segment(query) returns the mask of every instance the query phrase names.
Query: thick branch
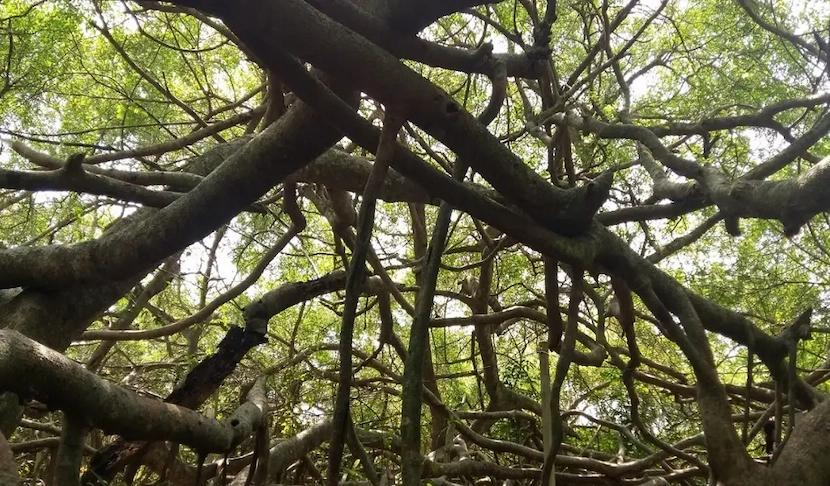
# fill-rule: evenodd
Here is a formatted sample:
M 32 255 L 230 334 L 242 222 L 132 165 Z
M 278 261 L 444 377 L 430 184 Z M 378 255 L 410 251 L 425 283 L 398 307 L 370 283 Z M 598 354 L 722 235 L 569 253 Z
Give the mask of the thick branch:
M 610 175 L 582 188 L 568 191 L 555 188 L 546 182 L 443 91 L 380 48 L 298 0 L 270 3 L 248 1 L 235 3 L 232 9 L 215 5 L 224 21 L 253 49 L 270 63 L 282 65 L 281 77 L 304 101 L 315 102 L 304 90 L 306 81 L 286 74 L 285 67 L 289 60 L 281 57 L 280 49 L 287 49 L 344 81 L 360 87 L 395 111 L 403 114 L 450 147 L 462 160 L 467 160 L 475 171 L 485 177 L 497 190 L 544 226 L 562 234 L 575 235 L 585 231 L 596 211 L 607 198 L 611 180 Z M 251 19 L 269 19 L 264 22 L 251 23 Z M 339 39 L 336 43 L 327 42 L 329 38 Z M 317 32 L 310 38 L 304 33 Z
M 232 218 L 274 185 L 327 149 L 339 137 L 330 129 L 320 130 L 327 125 L 307 106 L 300 104 L 295 106 L 283 117 L 230 157 L 193 190 L 154 215 L 131 227 L 107 234 L 96 240 L 69 246 L 55 246 L 16 248 L 0 253 L 0 287 L 27 286 L 56 288 L 74 283 L 105 282 L 124 278 L 198 240 Z M 308 137 L 309 131 L 316 131 L 317 137 Z M 63 262 L 61 266 L 51 265 L 56 261 Z
M 194 411 L 164 402 L 143 397 L 105 381 L 68 358 L 13 331 L 1 330 L 0 335 L 0 389 L 37 399 L 53 408 L 64 410 L 83 422 L 102 429 L 109 434 L 115 433 L 132 439 L 155 440 L 169 440 L 190 445 L 200 450 L 219 452 L 227 451 L 244 437 L 241 433 L 250 423 L 239 420 L 246 412 L 222 423 L 209 419 Z
M 778 220 L 783 224 L 785 236 L 793 236 L 816 214 L 830 210 L 830 157 L 828 157 L 793 179 L 770 181 L 763 181 L 742 179 L 731 181 L 720 171 L 712 167 L 707 167 L 704 172 L 703 182 L 707 194 L 728 217 L 746 217 Z

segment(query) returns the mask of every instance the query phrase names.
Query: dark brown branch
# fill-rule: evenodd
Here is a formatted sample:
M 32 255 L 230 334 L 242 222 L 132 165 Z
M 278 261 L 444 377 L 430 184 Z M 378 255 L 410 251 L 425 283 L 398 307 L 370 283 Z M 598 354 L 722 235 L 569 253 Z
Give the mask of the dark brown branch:
M 331 486 L 337 486 L 340 475 L 340 467 L 350 419 L 350 396 L 352 375 L 352 343 L 357 306 L 366 272 L 365 266 L 367 255 L 370 249 L 377 196 L 388 169 L 390 160 L 394 153 L 395 140 L 403 122 L 401 118 L 387 112 L 374 166 L 367 182 L 358 216 L 356 241 L 349 267 L 346 284 L 346 295 L 340 332 L 340 364 L 339 379 L 333 423 L 333 432 L 329 450 L 329 465 L 327 483 Z
M 498 190 L 544 226 L 563 234 L 576 235 L 585 231 L 594 214 L 606 199 L 612 178 L 609 174 L 582 188 L 566 191 L 551 186 L 506 147 L 444 92 L 384 51 L 299 0 L 290 0 L 285 2 L 264 4 L 236 3 L 233 9 L 222 9 L 222 18 L 245 41 L 251 47 L 270 54 L 267 62 L 283 66 L 281 77 L 302 99 L 319 106 L 319 99 L 308 91 L 307 81 L 285 75 L 285 65 L 291 61 L 283 57 L 279 49 L 287 49 L 347 82 L 360 86 L 374 97 L 418 124 L 453 150 L 460 159 L 469 161 L 473 169 L 484 177 Z M 247 20 L 251 15 L 279 19 L 292 19 L 283 25 L 274 25 L 270 32 L 254 32 Z M 338 38 L 339 42 L 324 47 L 317 42 L 331 36 Z M 302 33 L 310 30 L 319 33 L 308 40 Z M 332 63 L 334 59 L 348 59 L 348 63 Z

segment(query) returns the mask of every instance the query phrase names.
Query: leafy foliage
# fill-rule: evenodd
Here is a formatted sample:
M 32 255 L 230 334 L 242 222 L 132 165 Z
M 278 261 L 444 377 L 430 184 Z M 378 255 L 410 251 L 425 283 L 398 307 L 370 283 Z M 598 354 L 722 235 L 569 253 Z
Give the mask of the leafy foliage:
M 521 0 L 476 6 L 441 17 L 418 35 L 429 45 L 473 52 L 488 41 L 505 61 L 542 66 L 536 78 L 510 71 L 502 105 L 488 132 L 549 183 L 562 190 L 587 185 L 608 170 L 615 180 L 597 218 L 649 268 L 654 264 L 688 291 L 746 317 L 768 337 L 778 336 L 806 308 L 813 308 L 814 339 L 799 343 L 798 373 L 819 391 L 826 388 L 827 267 L 830 227 L 822 206 L 795 237 L 782 236 L 782 219 L 758 209 L 759 201 L 739 202 L 741 236 L 734 236 L 711 218 L 730 217 L 736 185 L 721 196 L 702 168 L 713 168 L 731 184 L 796 144 L 828 116 L 828 56 L 811 37 L 827 38 L 828 12 L 810 2 L 674 1 L 632 3 L 568 2 L 559 4 L 548 44 L 536 46 L 546 3 Z M 266 133 L 270 109 L 293 109 L 308 99 L 264 59 L 246 33 L 229 31 L 220 21 L 182 5 L 203 2 L 87 2 L 7 0 L 0 4 L 0 133 L 8 142 L 1 153 L 0 245 L 16 249 L 75 244 L 101 238 L 109 226 L 144 210 L 123 185 L 120 194 L 77 189 L 69 178 L 65 186 L 21 187 L 18 177 L 62 171 L 46 163 L 86 152 L 85 172 L 139 190 L 179 197 L 193 189 L 175 176 L 205 177 L 189 164 L 243 135 Z M 635 332 L 642 359 L 636 371 L 626 367 L 635 353 L 627 340 L 608 277 L 621 278 L 608 261 L 554 261 L 559 295 L 546 296 L 545 258 L 540 247 L 514 240 L 461 206 L 453 213 L 433 306 L 425 387 L 435 400 L 423 408 L 421 450 L 438 464 L 466 459 L 511 467 L 543 468 L 540 459 L 473 440 L 460 423 L 477 435 L 541 450 L 543 397 L 539 352 L 548 345 L 549 316 L 577 320 L 577 352 L 558 397 L 565 437 L 560 456 L 586 459 L 557 466 L 557 472 L 605 480 L 608 471 L 642 460 L 626 477 L 664 476 L 669 480 L 703 485 L 710 460 L 698 436 L 705 418 L 695 399 L 700 370 L 645 299 L 635 298 Z M 232 325 L 246 326 L 244 310 L 268 292 L 349 270 L 366 173 L 356 162 L 376 161 L 368 148 L 344 137 L 330 154 L 343 163 L 291 174 L 307 226 L 269 263 L 264 256 L 294 227 L 284 200 L 291 184 L 279 184 L 242 212 L 185 248 L 168 248 L 175 264 L 162 288 L 149 290 L 169 269 L 153 261 L 153 271 L 87 323 L 88 331 L 126 331 L 102 341 L 73 334 L 67 354 L 111 381 L 151 396 L 165 397 L 217 346 Z M 398 292 L 414 307 L 422 290 L 426 248 L 438 214 L 436 190 L 417 179 L 378 205 L 371 240 L 371 288 L 385 271 L 391 280 L 360 297 L 355 324 L 351 417 L 358 430 L 382 432 L 386 444 L 367 447 L 378 470 L 397 471 L 402 378 L 406 359 L 383 328 L 388 292 Z M 334 414 L 340 332 L 345 296 L 342 286 L 302 298 L 271 316 L 266 343 L 251 352 L 203 407 L 228 418 L 256 377 L 267 376 L 272 439 L 290 437 Z M 734 417 L 750 409 L 750 428 L 775 404 L 775 374 L 756 360 L 751 391 L 745 390 L 750 343 L 725 324 L 704 322 L 714 366 Z M 476 66 L 467 72 L 394 53 L 475 116 L 494 98 L 496 76 Z M 408 121 L 397 141 L 445 176 L 458 161 L 451 139 Z M 826 128 L 815 143 L 806 144 L 764 181 L 801 181 L 787 195 L 795 197 L 810 172 L 830 160 Z M 490 202 L 526 216 L 517 194 L 497 194 L 497 182 L 476 171 L 466 185 Z M 158 330 L 189 317 L 219 297 L 228 301 L 189 326 L 151 339 L 133 340 L 127 332 Z M 356 113 L 378 126 L 396 108 L 359 85 L 363 95 Z M 406 349 L 413 318 L 391 295 L 392 331 Z M 33 451 L 17 455 L 22 474 L 35 482 L 48 468 Z M 485 308 L 458 282 L 471 275 L 490 286 Z M 468 440 L 462 456 L 434 454 L 460 434 Z M 350 480 L 367 479 L 354 452 L 343 471 Z M 14 437 L 18 443 L 50 435 L 29 424 Z M 628 287 L 643 298 L 645 277 L 628 274 Z M 683 197 L 659 193 L 659 183 L 684 185 Z M 679 159 L 690 161 L 701 176 L 694 178 L 677 168 Z M 290 470 L 299 478 L 315 476 L 301 460 Z M 601 247 L 602 237 L 593 234 L 572 244 Z M 140 481 L 164 476 L 157 466 L 146 466 Z M 328 458 L 317 448 L 306 457 L 320 468 Z M 657 149 L 630 128 L 644 129 L 666 153 Z M 257 271 L 262 273 L 231 297 L 230 290 Z M 620 132 L 592 128 L 587 120 L 608 124 Z M 760 435 L 747 449 L 759 460 Z M 12 141 L 35 150 L 41 157 L 11 147 Z M 647 459 L 660 450 L 669 451 L 661 461 Z M 802 207 L 779 194 L 782 206 Z M 271 153 L 275 170 L 286 161 Z M 783 103 L 791 104 L 771 114 L 765 110 Z M 752 16 L 773 22 L 772 31 Z M 579 282 L 585 295 L 570 293 Z

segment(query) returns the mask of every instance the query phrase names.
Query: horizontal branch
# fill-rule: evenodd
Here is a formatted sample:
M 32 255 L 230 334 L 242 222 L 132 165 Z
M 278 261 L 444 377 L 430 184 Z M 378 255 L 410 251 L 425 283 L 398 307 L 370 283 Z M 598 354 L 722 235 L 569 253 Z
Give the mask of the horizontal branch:
M 0 169 L 0 188 L 11 189 L 19 189 L 31 191 L 64 191 L 82 194 L 90 194 L 111 197 L 118 200 L 140 204 L 152 207 L 163 207 L 178 199 L 182 195 L 176 192 L 151 190 L 146 188 L 103 176 L 91 174 L 82 170 L 72 171 L 61 169 L 49 171 L 19 171 Z
M 15 331 L 0 330 L 0 389 L 41 401 L 52 409 L 59 409 L 109 434 L 117 434 L 135 440 L 166 440 L 189 445 L 201 451 L 224 452 L 247 437 L 246 432 L 257 425 L 261 419 L 251 407 L 258 408 L 248 401 L 231 417 L 222 422 L 210 419 L 192 410 L 142 396 L 106 381 L 60 353 L 27 338 Z

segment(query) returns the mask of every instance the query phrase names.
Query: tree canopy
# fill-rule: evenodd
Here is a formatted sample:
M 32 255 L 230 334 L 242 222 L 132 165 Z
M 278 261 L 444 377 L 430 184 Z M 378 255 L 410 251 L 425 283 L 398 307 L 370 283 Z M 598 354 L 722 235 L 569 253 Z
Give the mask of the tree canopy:
M 830 479 L 829 325 L 830 199 L 830 10 L 824 2 L 756 0 L 495 1 L 455 0 L 90 0 L 3 0 L 0 7 L 0 478 L 1 484 L 338 485 L 826 485 Z

